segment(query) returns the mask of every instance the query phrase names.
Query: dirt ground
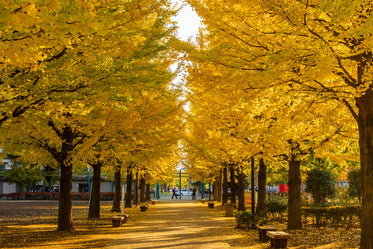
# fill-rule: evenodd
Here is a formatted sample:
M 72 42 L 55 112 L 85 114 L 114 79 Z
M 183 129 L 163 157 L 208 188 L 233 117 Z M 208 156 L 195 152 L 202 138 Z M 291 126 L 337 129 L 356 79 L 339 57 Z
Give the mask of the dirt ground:
M 153 248 L 249 248 L 257 249 L 270 248 L 268 243 L 261 243 L 258 236 L 258 232 L 254 230 L 242 230 L 235 228 L 235 221 L 233 217 L 224 217 L 224 208 L 218 205 L 214 208 L 208 208 L 207 203 L 203 204 L 199 201 L 172 200 L 161 200 L 155 205 L 149 205 L 149 211 L 141 212 L 139 206 L 124 210 L 130 215 L 128 223 L 118 228 L 112 228 L 111 217 L 117 213 L 110 212 L 112 202 L 101 202 L 101 219 L 87 220 L 88 206 L 88 201 L 73 201 L 73 219 L 75 232 L 71 233 L 56 232 L 58 201 L 0 201 L 0 248 L 39 248 L 43 249 L 62 248 L 134 248 L 138 249 Z M 329 229 L 324 230 L 312 229 L 289 231 L 291 238 L 288 242 L 288 248 L 316 248 L 320 249 L 329 248 L 358 248 L 360 230 L 354 230 L 350 231 Z M 281 228 L 285 229 L 284 223 Z

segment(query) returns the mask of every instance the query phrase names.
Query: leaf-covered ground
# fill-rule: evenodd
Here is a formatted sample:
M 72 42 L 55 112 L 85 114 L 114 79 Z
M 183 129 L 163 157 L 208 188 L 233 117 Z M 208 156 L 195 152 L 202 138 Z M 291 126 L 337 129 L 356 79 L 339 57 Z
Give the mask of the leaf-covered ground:
M 0 248 L 102 248 L 109 244 L 110 241 L 121 233 L 122 229 L 113 228 L 111 224 L 111 217 L 116 214 L 121 214 L 111 212 L 111 202 L 102 202 L 101 211 L 101 219 L 87 220 L 88 210 L 88 201 L 73 201 L 73 220 L 75 232 L 71 233 L 56 231 L 57 227 L 58 201 L 0 201 Z M 134 221 L 139 213 L 137 208 L 126 209 L 126 213 L 132 213 L 131 217 Z
M 110 211 L 111 207 L 111 202 L 102 202 L 101 219 L 97 220 L 87 220 L 88 206 L 88 201 L 79 201 L 73 202 L 73 219 L 75 232 L 71 233 L 56 232 L 58 204 L 56 201 L 0 201 L 0 242 L 1 248 L 99 248 L 107 247 L 114 248 L 245 248 L 269 248 L 269 243 L 261 243 L 258 239 L 258 232 L 253 230 L 243 230 L 235 228 L 234 218 L 224 216 L 224 210 L 220 205 L 212 209 L 197 201 L 162 201 L 155 205 L 149 207 L 149 211 L 142 213 L 138 207 L 124 210 L 130 215 L 129 222 L 120 228 L 112 228 L 111 217 L 116 214 Z M 360 232 L 357 228 L 352 231 L 328 229 L 324 230 L 310 228 L 305 230 L 289 231 L 291 238 L 288 243 L 288 248 L 358 248 Z M 285 224 L 276 224 L 285 229 Z

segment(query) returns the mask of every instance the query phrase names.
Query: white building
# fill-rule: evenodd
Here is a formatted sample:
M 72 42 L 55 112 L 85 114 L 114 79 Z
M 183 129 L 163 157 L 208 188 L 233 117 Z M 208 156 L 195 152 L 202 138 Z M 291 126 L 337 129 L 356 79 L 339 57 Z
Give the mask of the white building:
M 19 184 L 15 183 L 9 183 L 8 181 L 4 180 L 2 171 L 11 169 L 12 161 L 13 160 L 8 157 L 0 161 L 0 194 L 5 194 L 21 192 L 26 192 L 27 190 Z M 90 179 L 92 182 L 92 178 L 87 175 L 82 176 L 77 176 L 73 177 L 72 192 L 88 192 L 88 186 L 92 185 L 87 183 Z M 101 188 L 100 192 L 113 192 L 114 188 L 112 181 L 101 178 Z M 53 175 L 58 177 L 59 174 L 57 170 Z M 56 183 L 54 187 L 58 192 L 58 182 L 56 187 Z M 42 181 L 39 185 L 43 185 Z
M 5 194 L 10 193 L 19 192 L 20 188 L 19 184 L 14 183 L 10 183 L 4 180 L 2 176 L 2 172 L 5 170 L 11 169 L 11 167 L 12 161 L 7 157 L 1 161 L 3 162 L 1 163 L 0 164 L 0 194 Z M 1 148 L 0 151 L 1 153 Z

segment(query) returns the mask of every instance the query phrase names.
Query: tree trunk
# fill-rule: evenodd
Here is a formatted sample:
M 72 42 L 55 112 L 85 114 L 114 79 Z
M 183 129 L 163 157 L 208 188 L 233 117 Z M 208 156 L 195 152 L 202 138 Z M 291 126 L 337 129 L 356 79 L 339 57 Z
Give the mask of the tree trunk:
M 113 203 L 111 211 L 116 212 L 121 212 L 120 204 L 121 198 L 121 167 L 117 165 L 114 177 L 114 194 Z
M 220 202 L 222 201 L 222 170 L 219 170 L 218 181 L 219 181 L 218 184 L 219 182 L 218 187 L 218 199 L 215 201 Z
M 318 187 L 315 189 L 315 193 L 313 194 L 312 195 L 313 201 L 314 199 L 314 204 L 317 205 L 321 204 L 322 201 L 320 193 L 320 187 Z
M 73 168 L 71 154 L 73 150 L 73 142 L 74 138 L 73 131 L 70 127 L 65 127 L 63 130 L 62 135 L 64 139 L 62 143 L 61 152 L 57 155 L 56 153 L 55 156 L 60 165 L 61 174 L 60 179 L 60 195 L 59 199 L 58 222 L 58 231 L 74 231 L 72 220 L 72 178 Z
M 49 183 L 47 184 L 50 186 L 46 187 L 45 185 L 44 190 L 46 192 L 52 192 L 52 186 L 53 188 L 52 183 L 52 177 L 50 176 L 45 176 L 45 181 Z
M 263 158 L 260 158 L 259 164 L 258 181 L 258 198 L 257 202 L 256 213 L 258 214 L 265 211 L 266 190 L 266 173 L 267 169 L 265 164 Z
M 68 162 L 62 163 L 61 164 L 60 189 L 59 205 L 58 216 L 58 226 L 57 230 L 60 231 L 70 231 L 68 232 L 74 231 L 73 227 L 72 218 L 72 174 L 73 170 L 72 168 L 71 161 Z
M 255 214 L 255 202 L 256 204 L 255 197 L 255 160 L 253 156 L 251 159 L 251 210 L 252 214 Z
M 134 182 L 135 182 L 134 191 L 134 197 L 133 204 L 137 207 L 139 204 L 139 175 L 137 171 L 136 174 L 136 178 Z
M 369 249 L 373 248 L 373 177 L 373 90 L 369 89 L 364 96 L 356 98 L 357 105 L 359 109 L 358 119 L 360 155 L 362 189 L 362 201 L 361 224 L 361 234 L 360 249 Z
M 231 203 L 236 203 L 236 191 L 235 174 L 235 170 L 233 166 L 232 166 L 228 169 L 230 169 L 230 173 L 231 189 Z
M 145 201 L 145 187 L 146 183 L 145 182 L 145 178 L 142 176 L 141 175 L 140 182 L 140 203 L 144 203 Z
M 162 184 L 160 185 L 161 187 L 160 192 L 164 192 L 162 193 L 167 192 L 168 192 L 167 188 L 167 184 Z
M 150 190 L 150 184 L 146 184 L 145 197 L 145 201 L 151 201 Z
M 127 169 L 127 177 L 126 190 L 125 207 L 126 208 L 131 208 L 132 206 L 132 172 L 131 165 L 129 165 Z
M 221 171 L 219 171 L 218 175 L 215 176 L 214 183 L 214 201 L 220 202 L 221 200 L 222 191 L 221 190 Z
M 244 186 L 244 177 L 243 168 L 241 165 L 238 169 L 238 211 L 244 211 L 246 210 L 245 205 Z
M 288 220 L 287 229 L 291 230 L 294 229 L 302 229 L 301 214 L 301 182 L 300 165 L 300 161 L 296 161 L 294 155 L 292 155 L 289 164 L 288 188 Z
M 94 167 L 93 168 L 93 176 L 92 187 L 90 197 L 90 202 L 88 214 L 88 218 L 100 218 L 100 189 L 101 173 L 101 169 L 103 164 L 102 162 L 98 162 L 90 166 Z
M 214 177 L 213 188 L 213 199 L 214 201 L 217 200 L 217 196 L 218 192 L 217 193 L 218 185 L 218 181 L 217 176 Z
M 227 169 L 228 168 L 224 167 L 223 172 L 223 189 L 222 200 L 222 204 L 226 204 L 228 200 L 228 184 L 227 173 Z

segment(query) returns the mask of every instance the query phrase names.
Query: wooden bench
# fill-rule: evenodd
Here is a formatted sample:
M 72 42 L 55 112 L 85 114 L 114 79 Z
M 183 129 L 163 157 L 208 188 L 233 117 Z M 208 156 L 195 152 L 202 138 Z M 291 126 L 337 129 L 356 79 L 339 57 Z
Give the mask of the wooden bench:
M 129 214 L 123 214 L 125 215 L 120 215 L 124 217 L 124 219 L 122 223 L 123 224 L 128 222 Z
M 270 238 L 270 246 L 273 248 L 286 248 L 287 246 L 287 241 L 290 237 L 290 234 L 280 231 L 267 231 L 266 235 Z
M 225 217 L 233 217 L 235 206 L 233 203 L 227 203 L 223 205 L 225 209 Z
M 267 242 L 271 239 L 266 235 L 267 231 L 276 231 L 277 229 L 275 227 L 271 226 L 257 226 L 257 227 L 259 234 L 259 240 L 263 242 Z
M 127 223 L 127 222 L 129 215 L 127 214 L 123 215 L 117 215 L 112 217 L 112 226 L 115 227 L 120 227 L 123 225 L 121 224 Z
M 141 207 L 140 208 L 141 212 L 144 212 L 148 210 L 148 204 L 143 204 L 139 206 Z

